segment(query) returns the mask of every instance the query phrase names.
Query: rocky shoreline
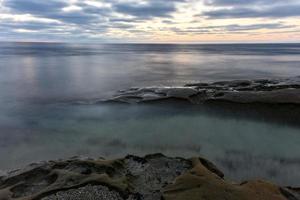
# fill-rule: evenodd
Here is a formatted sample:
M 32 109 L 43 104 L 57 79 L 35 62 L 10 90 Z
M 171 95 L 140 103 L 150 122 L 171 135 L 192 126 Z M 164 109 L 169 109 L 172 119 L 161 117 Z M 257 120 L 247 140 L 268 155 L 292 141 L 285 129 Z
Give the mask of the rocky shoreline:
M 294 77 L 296 78 L 284 79 L 276 79 L 242 80 L 224 81 L 209 83 L 197 83 L 187 84 L 181 87 L 156 87 L 134 88 L 120 91 L 112 98 L 105 100 L 105 102 L 139 103 L 164 100 L 169 99 L 178 99 L 187 101 L 194 104 L 200 104 L 206 102 L 219 102 L 248 103 L 286 104 L 300 104 L 300 77 Z
M 130 155 L 120 159 L 108 160 L 103 158 L 95 159 L 86 159 L 74 158 L 66 160 L 50 161 L 31 165 L 24 169 L 10 172 L 0 178 L 0 200 L 32 200 L 36 199 L 49 200 L 58 200 L 69 199 L 76 200 L 83 199 L 92 200 L 96 199 L 119 200 L 158 200 L 162 199 L 169 200 L 216 200 L 220 199 L 235 200 L 295 200 L 300 199 L 300 188 L 283 187 L 261 180 L 246 181 L 241 183 L 235 183 L 224 178 L 224 174 L 212 163 L 204 158 L 196 157 L 188 159 L 180 158 L 168 157 L 161 154 L 153 154 L 143 157 L 139 157 Z

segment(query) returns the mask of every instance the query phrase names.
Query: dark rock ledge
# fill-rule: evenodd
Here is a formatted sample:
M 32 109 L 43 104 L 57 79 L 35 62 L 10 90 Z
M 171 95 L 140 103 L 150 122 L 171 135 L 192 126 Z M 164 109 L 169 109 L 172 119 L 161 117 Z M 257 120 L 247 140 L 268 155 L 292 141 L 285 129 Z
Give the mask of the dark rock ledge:
M 256 180 L 254 181 L 247 181 L 239 184 L 231 182 L 225 179 L 223 174 L 214 164 L 203 158 L 194 158 L 188 159 L 167 157 L 160 154 L 156 154 L 143 157 L 129 156 L 122 159 L 109 160 L 101 159 L 81 159 L 77 158 L 66 160 L 56 161 L 52 161 L 31 165 L 25 169 L 11 172 L 0 178 L 0 200 L 31 200 L 35 199 L 50 200 L 62 200 L 66 199 L 79 200 L 96 200 L 100 199 L 115 200 L 143 200 L 141 199 L 158 200 L 162 199 L 169 200 L 246 200 L 295 200 L 300 199 L 300 193 L 299 188 L 285 187 L 281 187 L 265 181 Z
M 242 80 L 226 81 L 210 83 L 198 83 L 188 84 L 182 87 L 157 87 L 135 88 L 130 88 L 130 89 L 121 91 L 110 99 L 105 101 L 114 102 L 137 103 L 162 100 L 167 99 L 181 99 L 186 100 L 194 104 L 199 104 L 205 102 L 225 101 L 239 103 L 259 103 L 282 104 L 300 104 L 300 77 L 294 77 L 296 78 L 271 80 L 266 79 L 252 80 Z

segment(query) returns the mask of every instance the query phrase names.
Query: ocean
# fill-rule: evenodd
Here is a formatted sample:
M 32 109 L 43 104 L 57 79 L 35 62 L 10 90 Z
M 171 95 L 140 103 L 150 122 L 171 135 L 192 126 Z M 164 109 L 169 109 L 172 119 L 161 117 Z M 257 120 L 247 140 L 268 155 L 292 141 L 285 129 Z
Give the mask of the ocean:
M 0 171 L 18 168 L 34 162 L 76 156 L 113 158 L 130 154 L 142 155 L 159 152 L 172 156 L 202 156 L 211 160 L 226 174 L 228 179 L 239 181 L 250 179 L 263 178 L 284 185 L 299 185 L 300 175 L 300 119 L 295 118 L 299 113 L 295 113 L 289 117 L 289 111 L 299 112 L 293 107 L 266 106 L 254 105 L 249 106 L 235 105 L 223 105 L 211 107 L 203 105 L 190 105 L 180 102 L 136 105 L 95 103 L 99 100 L 109 98 L 118 91 L 132 87 L 165 86 L 181 86 L 190 83 L 243 79 L 273 79 L 300 76 L 300 44 L 201 44 L 197 45 L 173 44 L 74 44 L 52 43 L 16 43 L 2 42 L 0 46 Z

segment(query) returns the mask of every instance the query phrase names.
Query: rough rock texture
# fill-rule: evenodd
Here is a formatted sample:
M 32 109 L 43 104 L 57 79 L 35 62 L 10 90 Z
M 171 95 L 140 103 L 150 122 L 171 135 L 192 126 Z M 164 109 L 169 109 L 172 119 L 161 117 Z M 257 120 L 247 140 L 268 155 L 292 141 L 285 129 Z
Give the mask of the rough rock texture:
M 97 159 L 74 159 L 58 161 L 51 161 L 32 165 L 24 169 L 11 172 L 0 178 L 0 200 L 31 200 L 35 199 L 50 200 L 63 200 L 67 199 L 78 200 L 96 200 L 100 199 L 115 200 L 140 200 L 144 199 L 155 200 L 165 199 L 176 200 L 221 200 L 225 199 L 230 200 L 295 200 L 300 199 L 300 188 L 280 187 L 268 182 L 262 181 L 250 181 L 239 184 L 228 181 L 224 179 L 224 175 L 214 164 L 203 158 L 193 158 L 189 159 L 177 158 L 172 158 L 159 154 L 154 154 L 143 157 L 129 156 L 122 159 L 111 160 Z
M 66 191 L 61 191 L 46 197 L 42 198 L 42 200 L 64 200 L 68 199 L 73 200 L 92 200 L 96 199 L 103 200 L 101 199 L 110 200 L 121 200 L 123 199 L 120 195 L 119 193 L 109 189 L 108 187 L 102 186 L 101 185 L 97 186 L 88 185 L 86 186 L 75 189 L 71 189 Z
M 195 200 L 203 199 L 208 200 L 224 199 L 233 200 L 241 200 L 270 199 L 274 200 L 297 199 L 297 197 L 291 191 L 286 188 L 282 188 L 268 182 L 259 180 L 255 181 L 250 181 L 244 182 L 240 184 L 231 183 L 223 179 L 215 173 L 210 168 L 206 168 L 201 162 L 198 158 L 192 159 L 193 163 L 193 168 L 186 173 L 180 176 L 176 179 L 174 184 L 168 185 L 164 190 L 164 199 L 180 200 L 184 199 Z
M 182 87 L 158 87 L 136 88 L 132 88 L 128 90 L 119 91 L 117 95 L 106 101 L 113 102 L 136 103 L 154 101 L 173 98 L 178 99 L 182 99 L 190 101 L 192 103 L 196 104 L 213 101 L 226 101 L 240 103 L 269 103 L 273 104 L 284 103 L 300 104 L 300 77 L 295 77 L 297 78 L 272 80 L 263 79 L 259 80 L 242 80 L 226 81 L 210 83 L 200 83 L 188 84 Z

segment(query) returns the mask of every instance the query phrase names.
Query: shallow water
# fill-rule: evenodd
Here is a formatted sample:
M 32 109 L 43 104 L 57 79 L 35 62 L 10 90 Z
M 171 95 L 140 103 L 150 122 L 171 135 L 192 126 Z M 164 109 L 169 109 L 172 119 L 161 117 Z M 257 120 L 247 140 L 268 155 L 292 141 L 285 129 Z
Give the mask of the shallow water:
M 86 45 L 11 43 L 1 43 L 0 51 L 0 169 L 4 170 L 19 167 L 36 161 L 69 157 L 74 155 L 116 157 L 131 153 L 140 155 L 157 152 L 178 156 L 203 156 L 215 162 L 230 179 L 239 180 L 264 178 L 286 185 L 299 185 L 300 175 L 300 116 L 299 107 L 255 106 L 249 108 L 241 105 L 204 105 L 196 106 L 166 102 L 161 104 L 139 105 L 97 104 L 83 105 L 75 103 L 81 101 L 85 103 L 108 97 L 118 90 L 135 86 L 172 85 L 182 85 L 189 82 L 241 79 L 290 77 L 300 75 L 300 45 L 147 45 Z

